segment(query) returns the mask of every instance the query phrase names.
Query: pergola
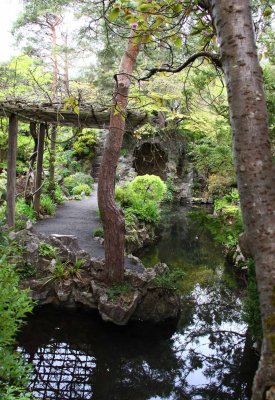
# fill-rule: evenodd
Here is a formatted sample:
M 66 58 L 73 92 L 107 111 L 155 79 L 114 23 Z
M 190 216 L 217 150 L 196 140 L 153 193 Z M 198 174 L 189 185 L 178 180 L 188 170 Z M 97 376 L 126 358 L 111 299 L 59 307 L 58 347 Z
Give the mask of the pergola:
M 43 164 L 43 156 L 46 127 L 49 123 L 52 126 L 72 126 L 82 128 L 95 128 L 108 129 L 110 118 L 110 108 L 106 107 L 97 108 L 90 104 L 81 104 L 79 107 L 79 113 L 75 113 L 73 110 L 65 109 L 64 105 L 55 103 L 25 103 L 17 101 L 2 101 L 0 104 L 0 117 L 5 117 L 9 118 L 8 141 L 7 174 L 7 222 L 9 227 L 13 227 L 15 223 L 16 174 L 17 141 L 18 129 L 18 121 L 30 122 L 30 130 L 39 125 L 37 153 L 36 178 L 35 183 L 34 208 L 39 212 L 40 202 L 41 188 Z M 126 131 L 132 131 L 138 126 L 148 121 L 146 112 L 137 112 L 129 109 L 126 118 Z

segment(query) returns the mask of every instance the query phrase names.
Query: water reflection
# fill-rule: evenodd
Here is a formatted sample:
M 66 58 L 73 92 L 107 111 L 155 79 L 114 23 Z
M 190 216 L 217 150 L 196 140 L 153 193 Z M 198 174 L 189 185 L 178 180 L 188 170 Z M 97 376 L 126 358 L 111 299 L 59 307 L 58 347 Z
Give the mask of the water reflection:
M 208 232 L 190 223 L 185 212 L 176 211 L 168 216 L 159 244 L 146 251 L 144 258 L 148 264 L 159 259 L 175 267 L 181 266 L 186 272 L 183 284 L 183 297 L 182 314 L 178 326 L 131 323 L 126 327 L 118 327 L 102 322 L 97 315 L 82 311 L 70 312 L 47 308 L 37 310 L 31 318 L 18 339 L 19 349 L 35 366 L 35 372 L 31 387 L 36 398 L 63 400 L 67 399 L 122 400 L 155 400 L 159 399 L 174 400 L 232 400 L 245 400 L 250 398 L 250 389 L 257 362 L 247 330 L 241 319 L 241 306 L 237 287 L 233 285 L 233 278 L 224 266 L 221 250 L 215 246 Z

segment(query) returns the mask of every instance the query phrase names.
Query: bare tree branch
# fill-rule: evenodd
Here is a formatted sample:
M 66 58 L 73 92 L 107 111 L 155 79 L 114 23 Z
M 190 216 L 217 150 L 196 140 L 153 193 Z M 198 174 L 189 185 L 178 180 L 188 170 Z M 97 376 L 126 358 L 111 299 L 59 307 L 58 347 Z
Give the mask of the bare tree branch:
M 147 80 L 154 75 L 159 72 L 162 72 L 177 73 L 181 71 L 196 60 L 197 59 L 201 57 L 204 57 L 209 59 L 213 62 L 216 67 L 222 68 L 222 64 L 220 58 L 218 54 L 203 51 L 194 54 L 190 57 L 182 64 L 179 66 L 175 68 L 173 68 L 169 66 L 158 67 L 150 68 L 148 74 L 141 78 L 139 78 L 139 81 L 143 81 Z

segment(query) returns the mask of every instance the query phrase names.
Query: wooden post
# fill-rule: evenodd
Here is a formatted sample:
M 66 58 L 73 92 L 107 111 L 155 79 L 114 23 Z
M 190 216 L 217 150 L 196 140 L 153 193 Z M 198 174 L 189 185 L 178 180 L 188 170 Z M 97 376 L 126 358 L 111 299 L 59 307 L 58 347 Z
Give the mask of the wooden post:
M 40 210 L 40 199 L 42 190 L 41 189 L 42 182 L 43 162 L 44 145 L 45 137 L 45 124 L 40 124 L 40 125 L 38 141 L 37 160 L 36 175 L 35 184 L 34 205 L 34 209 L 38 214 Z
M 57 127 L 54 125 L 52 125 L 51 134 L 50 154 L 49 165 L 49 179 L 50 183 L 49 188 L 50 191 L 54 191 L 55 185 L 55 169 L 56 149 L 56 145 L 57 131 Z
M 17 145 L 18 123 L 17 115 L 13 114 L 9 118 L 9 127 L 8 146 L 7 169 L 7 223 L 9 227 L 14 227 L 15 223 L 15 207 L 16 185 L 16 161 Z

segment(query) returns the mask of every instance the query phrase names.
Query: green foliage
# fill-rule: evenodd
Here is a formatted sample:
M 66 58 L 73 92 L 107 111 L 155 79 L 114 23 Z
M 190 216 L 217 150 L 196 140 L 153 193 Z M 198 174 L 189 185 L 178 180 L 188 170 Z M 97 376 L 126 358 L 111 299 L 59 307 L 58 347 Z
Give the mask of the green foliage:
M 81 133 L 78 135 L 77 139 L 73 145 L 74 152 L 73 154 L 79 159 L 87 158 L 92 159 L 94 156 L 94 152 L 98 137 L 97 136 L 97 130 L 93 129 L 83 129 Z
M 107 288 L 106 293 L 108 297 L 108 301 L 109 300 L 113 302 L 116 302 L 121 299 L 128 294 L 131 288 L 130 284 L 125 282 L 126 283 L 117 284 Z
M 65 178 L 64 179 L 63 184 L 65 188 L 67 188 L 70 194 L 73 194 L 73 188 L 80 185 L 85 184 L 92 188 L 93 180 L 91 176 L 78 172 L 78 173 L 71 175 Z
M 263 335 L 261 319 L 260 306 L 259 297 L 257 287 L 257 283 L 255 269 L 254 261 L 251 259 L 246 260 L 246 264 L 248 268 L 248 280 L 247 293 L 246 297 L 243 302 L 243 316 L 244 320 L 248 325 L 250 329 L 252 335 L 256 340 L 261 341 Z
M 232 189 L 230 193 L 226 195 L 221 198 L 215 200 L 214 204 L 214 208 L 215 212 L 219 213 L 223 213 L 225 214 L 234 216 L 237 213 L 239 204 L 239 194 L 237 189 Z
M 132 232 L 133 222 L 136 219 L 141 222 L 153 224 L 157 223 L 159 221 L 160 213 L 158 203 L 163 200 L 167 188 L 165 184 L 158 176 L 151 175 L 137 176 L 133 181 L 121 187 L 117 187 L 115 194 L 116 200 L 125 210 L 126 229 L 128 227 Z
M 80 184 L 72 188 L 72 194 L 75 195 L 81 195 L 83 193 L 87 196 L 89 196 L 91 193 L 91 187 L 89 185 L 85 184 Z
M 147 201 L 146 203 L 138 202 L 138 201 L 133 204 L 133 207 L 129 207 L 128 210 L 128 216 L 129 218 L 129 213 L 131 213 L 137 217 L 139 221 L 140 221 L 151 224 L 155 224 L 159 222 L 160 216 L 160 211 L 156 203 L 152 201 Z
M 40 210 L 41 214 L 46 215 L 53 215 L 55 212 L 55 205 L 52 199 L 49 195 L 42 195 L 40 201 Z
M 62 190 L 60 186 L 56 186 L 54 190 L 50 193 L 50 195 L 55 204 L 59 205 L 64 203 L 64 196 Z
M 127 189 L 133 192 L 137 197 L 143 201 L 151 200 L 155 202 L 159 202 L 163 200 L 164 195 L 167 191 L 167 187 L 160 177 L 153 175 L 144 175 L 142 176 L 138 176 L 132 181 L 128 184 Z
M 167 191 L 165 192 L 163 200 L 166 202 L 172 202 L 174 198 L 175 190 L 175 186 L 173 182 L 173 179 L 169 178 L 168 178 L 165 183 L 166 183 Z
M 174 268 L 173 270 L 170 269 L 156 276 L 153 281 L 154 284 L 163 288 L 170 289 L 180 290 L 181 286 L 181 281 L 183 278 L 185 274 L 182 270 L 178 268 Z
M 104 231 L 102 227 L 99 227 L 95 229 L 93 233 L 94 238 L 95 237 L 99 237 L 103 238 L 104 236 Z
M 18 199 L 16 203 L 16 220 L 15 224 L 17 229 L 22 229 L 24 228 L 27 221 L 29 220 L 33 222 L 36 221 L 37 215 L 37 214 L 31 205 L 27 204 L 24 199 Z
M 243 225 L 241 213 L 240 208 L 234 206 L 234 209 L 229 206 L 229 211 L 227 214 L 226 210 L 220 214 L 212 215 L 208 214 L 203 210 L 199 212 L 198 211 L 189 213 L 189 216 L 200 225 L 203 225 L 207 227 L 217 242 L 225 246 L 230 249 L 234 249 L 238 242 L 238 238 L 239 234 L 243 232 Z
M 7 175 L 6 171 L 3 171 L 0 175 L 0 203 L 1 205 L 4 201 L 6 197 L 7 183 Z
M 57 172 L 60 176 L 62 178 L 64 178 L 74 173 L 80 172 L 81 167 L 79 162 L 74 158 L 74 151 L 70 149 L 68 149 L 60 148 L 58 152 L 57 153 L 57 159 L 58 163 Z
M 48 258 L 55 258 L 57 257 L 58 249 L 55 247 L 45 242 L 40 242 L 39 245 L 38 251 L 40 256 Z
M 58 183 L 56 182 L 55 181 L 52 187 L 52 183 L 48 180 L 47 179 L 44 183 L 43 190 L 44 193 L 50 196 L 53 202 L 57 205 L 64 203 L 64 197 L 62 189 Z
M 44 285 L 46 285 L 55 281 L 61 282 L 66 280 L 70 278 L 76 277 L 77 279 L 81 279 L 81 275 L 82 269 L 85 263 L 85 260 L 81 259 L 77 259 L 74 264 L 67 261 L 68 262 L 62 262 L 59 257 L 56 257 L 56 262 L 52 271 L 51 275 L 48 276 L 42 279 L 43 286 Z
M 15 337 L 27 314 L 32 311 L 33 305 L 32 301 L 28 294 L 28 290 L 21 290 L 19 287 L 19 280 L 12 265 L 8 263 L 5 253 L 0 260 L 1 267 L 0 272 L 0 312 L 1 316 L 0 323 L 0 357 L 1 361 L 0 370 L 0 397 L 3 399 L 20 399 L 29 398 L 26 388 L 28 382 L 30 370 L 13 350 Z

